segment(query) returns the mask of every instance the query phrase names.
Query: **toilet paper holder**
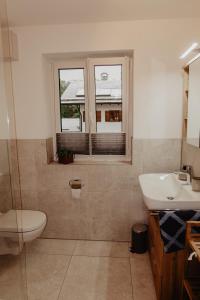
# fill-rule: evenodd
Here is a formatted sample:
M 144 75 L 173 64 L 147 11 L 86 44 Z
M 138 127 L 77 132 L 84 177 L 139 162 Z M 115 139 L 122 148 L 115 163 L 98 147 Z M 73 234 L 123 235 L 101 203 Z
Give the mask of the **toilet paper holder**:
M 72 197 L 74 199 L 80 199 L 81 194 L 81 190 L 83 186 L 82 181 L 81 183 L 81 179 L 72 179 L 69 181 L 69 185 L 71 189 Z
M 83 186 L 81 179 L 71 179 L 69 182 L 69 187 L 70 185 L 71 189 L 81 189 Z

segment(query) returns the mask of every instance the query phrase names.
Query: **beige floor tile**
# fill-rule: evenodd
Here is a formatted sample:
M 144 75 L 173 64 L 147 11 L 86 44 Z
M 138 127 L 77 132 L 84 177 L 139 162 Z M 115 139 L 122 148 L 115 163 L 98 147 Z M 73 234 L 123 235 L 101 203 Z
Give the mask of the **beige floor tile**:
M 14 256 L 9 255 L 5 256 L 0 256 L 0 299 L 5 300 L 27 300 L 26 276 L 25 269 L 25 260 L 23 256 Z
M 57 300 L 59 292 L 63 282 L 64 278 L 66 272 L 71 258 L 70 256 L 56 255 L 39 254 L 33 253 L 29 253 L 27 256 L 27 278 L 28 294 L 29 300 Z
M 30 243 L 28 243 L 26 244 L 26 248 L 27 252 L 36 253 L 50 254 L 72 255 L 73 253 L 77 242 L 74 240 L 70 240 L 50 239 L 37 239 Z
M 129 243 L 124 242 L 94 241 L 77 241 L 77 244 L 74 253 L 74 255 L 79 256 L 89 256 L 110 257 L 129 257 L 129 253 L 128 249 L 129 247 Z
M 74 256 L 71 261 L 60 295 L 58 300 L 132 300 L 132 291 L 129 259 L 125 258 L 92 257 Z
M 50 240 L 40 239 L 29 245 L 28 244 L 26 262 L 23 255 L 17 257 L 11 256 L 0 256 L 0 299 L 9 300 L 27 300 L 26 293 L 26 276 L 27 274 L 28 300 L 118 300 L 132 300 L 134 295 L 134 300 L 156 300 L 155 292 L 149 258 L 148 254 L 140 255 L 134 254 L 130 254 L 131 268 L 130 274 L 130 267 L 128 247 L 128 243 L 88 241 Z M 72 254 L 76 255 L 72 257 L 62 254 Z M 132 273 L 133 292 L 131 282 L 131 274 Z
M 149 258 L 149 254 L 133 254 L 131 257 L 131 269 L 132 273 L 133 291 L 134 300 L 156 300 L 156 297 L 154 285 Z

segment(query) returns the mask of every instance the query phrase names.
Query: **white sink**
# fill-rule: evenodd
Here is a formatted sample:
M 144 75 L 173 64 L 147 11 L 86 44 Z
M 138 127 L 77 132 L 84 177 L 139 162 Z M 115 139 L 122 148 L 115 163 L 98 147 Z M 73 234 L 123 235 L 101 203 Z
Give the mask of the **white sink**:
M 164 174 L 144 174 L 139 176 L 139 180 L 140 184 L 143 194 L 144 201 L 146 205 L 149 210 L 154 210 L 175 209 L 200 209 L 200 192 L 193 192 L 192 188 L 190 183 L 178 180 L 178 175 L 172 173 L 168 174 Z

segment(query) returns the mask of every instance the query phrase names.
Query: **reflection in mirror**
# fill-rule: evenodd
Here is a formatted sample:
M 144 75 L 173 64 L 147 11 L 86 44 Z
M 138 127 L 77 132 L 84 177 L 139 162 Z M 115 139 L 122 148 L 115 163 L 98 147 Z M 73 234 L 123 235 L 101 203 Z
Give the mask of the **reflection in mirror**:
M 193 63 L 189 65 L 189 70 L 188 99 L 187 130 L 187 143 L 191 144 L 197 147 L 200 147 L 200 59 L 196 59 Z

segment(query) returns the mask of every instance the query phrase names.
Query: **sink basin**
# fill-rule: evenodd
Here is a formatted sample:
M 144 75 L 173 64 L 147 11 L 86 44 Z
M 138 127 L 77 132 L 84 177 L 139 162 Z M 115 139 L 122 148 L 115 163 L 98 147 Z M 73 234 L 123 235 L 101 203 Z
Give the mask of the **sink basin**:
M 193 209 L 200 209 L 200 192 L 193 192 L 192 189 L 191 184 L 187 182 L 178 180 L 178 175 L 171 173 L 168 174 L 164 173 L 162 174 L 144 174 L 139 176 L 139 180 L 140 184 L 143 194 L 144 201 L 146 205 L 146 207 L 150 210 L 178 209 L 184 209 L 182 210 Z

